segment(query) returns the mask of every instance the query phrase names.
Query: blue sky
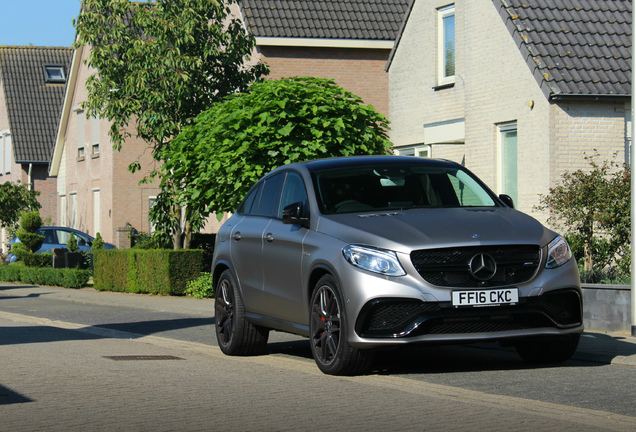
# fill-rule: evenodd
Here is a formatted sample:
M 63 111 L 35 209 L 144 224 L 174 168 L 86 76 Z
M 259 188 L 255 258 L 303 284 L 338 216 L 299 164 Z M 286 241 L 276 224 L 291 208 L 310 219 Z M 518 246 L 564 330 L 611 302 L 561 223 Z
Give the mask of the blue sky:
M 71 46 L 74 38 L 74 28 L 71 20 L 79 14 L 81 0 L 0 0 L 0 14 L 2 18 L 0 26 L 0 45 L 20 45 L 26 46 L 30 45 L 43 46 Z

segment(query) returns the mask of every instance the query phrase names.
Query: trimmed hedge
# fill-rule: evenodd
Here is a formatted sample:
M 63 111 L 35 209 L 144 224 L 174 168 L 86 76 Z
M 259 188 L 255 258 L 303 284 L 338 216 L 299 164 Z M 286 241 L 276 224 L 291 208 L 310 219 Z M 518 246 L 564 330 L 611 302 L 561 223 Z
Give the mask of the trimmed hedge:
M 90 271 L 86 270 L 60 268 L 44 268 L 28 267 L 20 263 L 12 263 L 14 264 L 0 266 L 0 280 L 7 282 L 20 282 L 35 285 L 39 285 L 58 286 L 66 288 L 80 288 L 86 285 L 90 278 Z
M 198 278 L 201 272 L 203 259 L 203 250 L 154 250 L 132 249 L 118 250 L 112 249 L 94 252 L 94 261 L 93 274 L 94 286 L 95 290 L 166 295 L 184 295 L 188 281 Z

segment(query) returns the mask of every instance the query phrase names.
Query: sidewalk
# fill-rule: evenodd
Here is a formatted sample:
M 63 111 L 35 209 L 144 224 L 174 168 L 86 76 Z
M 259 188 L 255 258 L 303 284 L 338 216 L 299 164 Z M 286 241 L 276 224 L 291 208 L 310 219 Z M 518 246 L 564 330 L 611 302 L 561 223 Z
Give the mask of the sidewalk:
M 144 309 L 210 317 L 214 315 L 214 301 L 210 299 L 199 299 L 184 297 L 159 296 L 97 291 L 91 288 L 85 288 L 77 290 L 52 287 L 38 287 L 16 284 L 0 283 L 0 298 L 10 292 L 11 296 L 29 297 L 36 296 L 74 302 Z M 636 366 L 636 339 L 627 334 L 617 333 L 606 333 L 594 331 L 586 331 L 582 337 L 577 351 L 572 359 L 576 360 L 619 365 Z

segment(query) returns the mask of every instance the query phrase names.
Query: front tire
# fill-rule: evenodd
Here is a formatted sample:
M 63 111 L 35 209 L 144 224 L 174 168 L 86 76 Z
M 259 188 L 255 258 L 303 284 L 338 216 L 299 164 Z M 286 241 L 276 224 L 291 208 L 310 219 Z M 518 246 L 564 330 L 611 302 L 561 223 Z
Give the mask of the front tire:
M 313 292 L 310 305 L 310 334 L 312 354 L 317 365 L 323 373 L 333 375 L 354 375 L 362 373 L 367 370 L 372 360 L 372 352 L 352 348 L 346 340 L 347 326 L 346 318 L 336 281 L 331 275 L 325 275 L 318 281 Z
M 574 334 L 561 337 L 548 337 L 537 339 L 531 339 L 515 343 L 515 347 L 519 355 L 526 361 L 532 363 L 560 363 L 570 359 L 577 349 L 580 338 L 580 334 Z
M 269 330 L 260 326 L 256 326 L 246 320 L 245 311 L 238 287 L 230 270 L 225 270 L 219 278 L 215 291 L 215 325 L 218 344 L 224 354 L 235 356 L 260 355 L 266 352 Z

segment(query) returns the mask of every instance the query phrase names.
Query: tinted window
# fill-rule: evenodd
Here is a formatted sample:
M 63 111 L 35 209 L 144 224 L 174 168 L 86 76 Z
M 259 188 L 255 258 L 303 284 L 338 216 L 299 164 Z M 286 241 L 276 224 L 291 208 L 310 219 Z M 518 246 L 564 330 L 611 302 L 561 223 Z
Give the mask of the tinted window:
M 328 214 L 431 207 L 454 207 L 497 206 L 491 193 L 466 171 L 452 166 L 445 167 L 416 165 L 412 166 L 402 166 L 390 165 L 383 166 L 347 167 L 316 172 L 317 198 L 322 211 Z
M 295 172 L 289 172 L 286 178 L 283 190 L 280 208 L 279 207 L 278 217 L 282 218 L 283 209 L 287 206 L 294 203 L 301 202 L 305 211 L 307 208 L 307 194 L 304 182 L 301 176 Z
M 280 173 L 265 180 L 257 214 L 267 216 L 273 217 L 277 215 L 280 202 L 281 192 L 282 187 L 285 176 L 285 173 Z
M 260 199 L 262 188 L 262 183 L 258 183 L 258 185 L 252 189 L 239 207 L 237 212 L 241 214 L 247 214 L 256 213 Z

